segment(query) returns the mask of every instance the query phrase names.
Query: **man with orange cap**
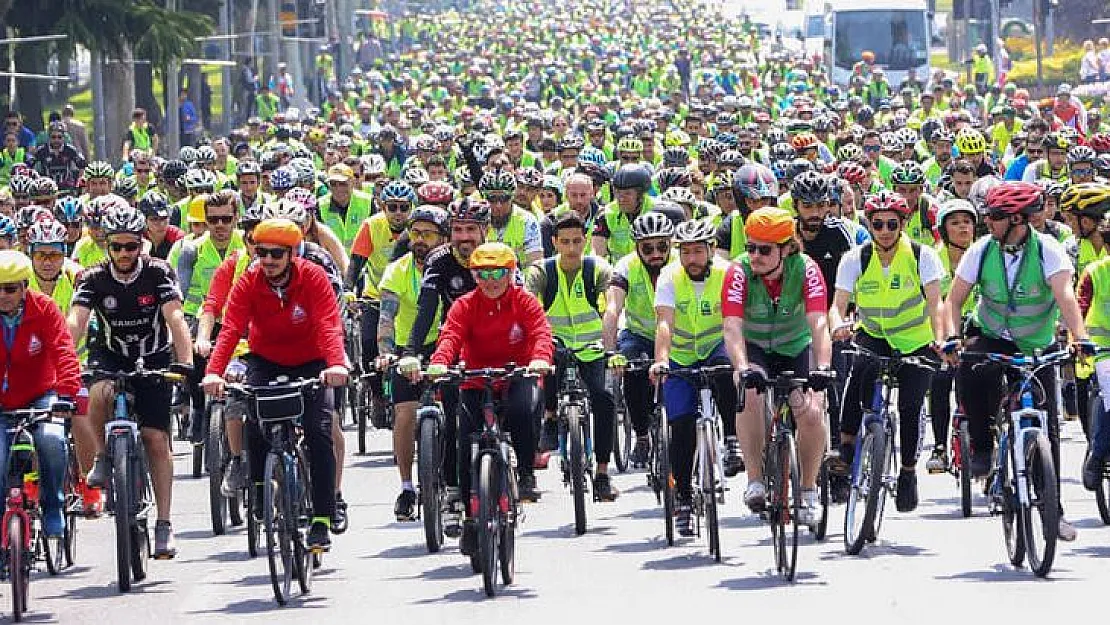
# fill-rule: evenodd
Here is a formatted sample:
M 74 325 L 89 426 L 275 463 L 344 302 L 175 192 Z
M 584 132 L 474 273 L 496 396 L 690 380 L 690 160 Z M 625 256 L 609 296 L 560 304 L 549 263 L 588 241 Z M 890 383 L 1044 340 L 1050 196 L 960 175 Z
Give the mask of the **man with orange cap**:
M 875 58 L 874 52 L 865 49 L 861 54 L 861 60 L 854 64 L 852 70 L 854 76 L 859 76 L 866 81 L 870 80 L 871 75 L 874 68 Z
M 733 263 L 726 274 L 722 295 L 722 310 L 725 341 L 732 362 L 738 371 L 748 370 L 745 408 L 740 415 L 737 430 L 745 458 L 762 458 L 765 439 L 763 403 L 757 396 L 763 389 L 763 382 L 789 371 L 795 377 L 810 377 L 810 390 L 800 391 L 791 399 L 797 430 L 802 482 L 803 507 L 800 514 L 802 523 L 813 525 L 818 507 L 816 481 L 824 454 L 827 436 L 823 419 L 824 403 L 815 392 L 825 389 L 835 377 L 830 368 L 832 351 L 830 334 L 827 327 L 827 288 L 820 267 L 802 252 L 795 230 L 795 219 L 788 211 L 771 207 L 755 210 L 744 224 L 747 237 L 746 252 Z M 761 462 L 746 462 L 748 485 L 744 498 L 747 506 L 758 513 L 767 505 Z M 818 369 L 810 373 L 810 361 L 815 359 Z

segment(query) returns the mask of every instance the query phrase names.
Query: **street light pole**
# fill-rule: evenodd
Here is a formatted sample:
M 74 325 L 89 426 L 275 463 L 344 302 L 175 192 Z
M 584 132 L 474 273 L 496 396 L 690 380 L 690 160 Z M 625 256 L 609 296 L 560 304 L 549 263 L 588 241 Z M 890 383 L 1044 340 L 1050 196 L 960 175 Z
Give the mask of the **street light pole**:
M 165 146 L 165 153 L 168 158 L 176 158 L 180 148 L 180 130 L 178 96 L 179 91 L 178 70 L 178 64 L 176 60 L 171 60 L 165 68 L 164 85 L 164 95 L 166 107 L 164 140 L 161 144 Z M 177 0 L 166 0 L 166 9 L 174 13 L 177 9 Z

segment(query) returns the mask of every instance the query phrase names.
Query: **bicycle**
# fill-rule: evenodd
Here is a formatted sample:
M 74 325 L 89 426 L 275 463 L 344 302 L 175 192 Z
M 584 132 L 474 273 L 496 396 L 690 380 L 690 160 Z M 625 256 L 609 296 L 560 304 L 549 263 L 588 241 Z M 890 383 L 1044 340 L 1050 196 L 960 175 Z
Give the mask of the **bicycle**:
M 43 409 L 26 409 L 3 412 L 0 417 L 15 423 L 8 428 L 9 446 L 8 464 L 3 475 L 7 476 L 7 492 L 0 537 L 0 573 L 11 585 L 13 621 L 19 622 L 28 608 L 30 574 L 38 561 L 45 561 L 48 572 L 52 575 L 58 574 L 65 565 L 65 538 L 48 539 L 45 535 L 38 500 L 35 468 L 36 450 L 31 430 L 42 423 L 50 422 L 64 413 L 72 413 L 74 409 L 72 402 L 57 401 L 52 407 Z
M 154 506 L 152 484 L 148 462 L 133 404 L 132 383 L 141 380 L 163 380 L 170 383 L 182 383 L 187 377 L 171 370 L 147 370 L 142 358 L 138 358 L 134 371 L 87 370 L 83 375 L 90 380 L 110 380 L 114 387 L 113 411 L 111 419 L 105 423 L 106 447 L 111 469 L 108 481 L 108 509 L 115 519 L 117 576 L 120 592 L 129 592 L 133 582 L 143 581 L 147 575 L 147 562 L 150 557 L 150 544 L 148 520 Z
M 558 421 L 561 432 L 559 448 L 561 459 L 561 468 L 564 486 L 570 487 L 573 499 L 575 533 L 580 536 L 586 532 L 587 526 L 585 493 L 587 480 L 592 484 L 594 477 L 592 442 L 592 413 L 589 406 L 588 395 L 578 376 L 577 362 L 571 351 L 557 346 L 556 351 L 557 370 L 561 369 L 563 373 L 560 377 L 557 395 Z
M 724 505 L 725 480 L 723 466 L 724 451 L 721 418 L 717 410 L 712 383 L 717 376 L 733 374 L 732 364 L 720 364 L 685 368 L 671 368 L 665 376 L 676 376 L 686 380 L 698 390 L 699 408 L 694 416 L 696 423 L 696 446 L 692 476 L 692 507 L 696 518 L 695 527 L 700 537 L 701 519 L 705 518 L 710 554 L 720 563 L 722 555 L 719 536 L 719 506 Z M 668 529 L 674 524 L 672 520 L 668 525 Z M 668 488 L 673 492 L 673 485 Z
M 304 393 L 322 392 L 319 379 L 289 381 L 281 376 L 273 384 L 256 386 L 237 384 L 227 384 L 229 396 L 253 403 L 254 411 L 248 411 L 248 417 L 256 420 L 269 449 L 266 455 L 263 472 L 262 528 L 266 538 L 266 550 L 271 581 L 276 602 L 283 606 L 287 604 L 295 577 L 302 594 L 308 594 L 311 589 L 313 569 L 321 564 L 320 554 L 307 549 L 306 538 L 312 515 L 311 490 L 305 443 L 299 423 L 305 412 Z
M 340 414 L 349 413 L 352 424 L 359 426 L 359 412 L 368 406 L 359 402 L 362 400 L 360 375 L 362 371 L 362 342 L 361 319 L 363 312 L 362 300 L 358 299 L 345 300 L 346 305 L 341 310 L 345 344 L 345 351 L 351 366 L 348 384 L 342 393 L 336 392 L 338 405 L 337 410 Z M 365 453 L 360 446 L 360 454 Z
M 1103 462 L 1102 477 L 1094 491 L 1095 499 L 1101 520 L 1105 524 L 1110 525 L 1110 462 Z M 1090 423 L 1088 440 L 1092 436 L 1095 430 L 1095 420 L 1100 413 L 1103 419 L 1108 418 L 1102 404 L 1102 399 L 1097 375 L 1092 375 L 1089 380 L 1089 405 L 1088 412 Z M 1110 352 L 1110 348 L 1098 348 L 1095 353 L 1102 354 Z M 1088 442 L 1088 449 L 1087 454 L 1089 454 L 1090 439 Z
M 239 419 L 239 415 L 227 417 L 228 402 L 224 399 L 209 398 L 206 408 L 207 433 L 205 446 L 207 450 L 206 463 L 209 480 L 209 489 L 210 511 L 214 536 L 224 535 L 229 520 L 232 526 L 240 526 L 243 522 L 241 507 L 243 502 L 250 501 L 245 485 L 237 496 L 227 497 L 222 494 L 222 484 L 225 471 L 232 459 L 225 426 L 225 419 L 232 418 Z M 250 507 L 247 503 L 249 517 Z
M 876 542 L 881 527 L 887 496 L 894 496 L 897 480 L 894 463 L 894 448 L 898 418 L 897 410 L 892 398 L 899 384 L 897 374 L 901 366 L 914 366 L 933 371 L 937 365 L 921 357 L 896 354 L 890 357 L 879 355 L 854 343 L 850 348 L 844 350 L 844 354 L 875 360 L 878 366 L 870 408 L 865 410 L 861 422 L 861 435 L 856 437 L 854 457 L 850 472 L 851 484 L 845 512 L 844 537 L 846 552 L 858 556 L 866 542 Z
M 417 462 L 419 482 L 418 491 L 426 543 L 429 553 L 436 553 L 442 548 L 445 536 L 444 515 L 449 504 L 444 473 L 448 468 L 444 466 L 445 446 L 451 443 L 444 438 L 444 421 L 446 417 L 435 397 L 436 387 L 429 385 L 422 392 L 421 406 L 417 409 Z
M 990 514 L 1001 516 L 1008 557 L 1013 566 L 1020 567 L 1027 558 L 1034 576 L 1045 577 L 1051 569 L 1055 554 L 1060 514 L 1060 504 L 1050 440 L 1046 433 L 1048 413 L 1034 408 L 1033 386 L 1038 383 L 1034 376 L 1043 368 L 1056 366 L 1072 357 L 1071 350 L 1061 349 L 1047 354 L 1013 355 L 984 352 L 963 352 L 960 359 L 972 362 L 974 367 L 997 364 L 1018 377 L 1007 385 L 994 420 L 995 451 L 992 474 L 988 477 Z M 1039 518 L 1040 538 L 1034 523 L 1034 510 Z
M 623 373 L 619 374 L 612 368 L 608 368 L 606 372 L 606 385 L 614 399 L 614 415 L 613 434 L 614 446 L 613 450 L 614 462 L 618 470 L 623 473 L 627 471 L 631 464 L 630 458 L 635 435 L 632 425 L 632 419 L 627 407 L 624 394 L 624 375 L 630 372 L 646 371 L 653 360 L 646 358 L 627 360 Z M 620 352 L 606 352 L 606 359 L 618 354 Z
M 478 532 L 478 551 L 470 556 L 472 571 L 482 574 L 484 592 L 489 598 L 496 594 L 498 572 L 504 585 L 512 584 L 515 574 L 515 533 L 521 514 L 516 471 L 518 460 L 511 444 L 511 436 L 502 429 L 498 415 L 498 402 L 494 394 L 494 383 L 537 376 L 511 364 L 504 368 L 461 369 L 455 368 L 435 379 L 435 383 L 477 381 L 483 383 L 482 421 L 480 430 L 470 435 L 470 453 L 471 491 L 468 514 L 475 519 Z
M 662 377 L 654 385 L 654 408 L 651 415 L 649 429 L 650 442 L 647 483 L 654 493 L 658 503 L 663 506 L 665 536 L 668 546 L 674 546 L 675 488 L 669 453 L 670 429 L 661 400 L 661 387 Z

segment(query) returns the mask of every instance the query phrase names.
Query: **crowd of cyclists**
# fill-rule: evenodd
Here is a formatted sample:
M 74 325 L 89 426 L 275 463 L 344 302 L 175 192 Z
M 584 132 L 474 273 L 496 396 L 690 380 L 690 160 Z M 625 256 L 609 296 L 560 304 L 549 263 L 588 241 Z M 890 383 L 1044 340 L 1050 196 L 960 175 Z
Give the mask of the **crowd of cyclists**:
M 395 50 L 343 76 L 324 75 L 329 91 L 318 107 L 283 106 L 230 132 L 167 155 L 140 126 L 130 133 L 124 162 L 85 161 L 55 124 L 41 149 L 25 151 L 26 135 L 10 127 L 5 139 L 0 210 L 0 310 L 4 371 L 0 404 L 5 411 L 77 399 L 70 431 L 85 482 L 79 485 L 87 516 L 101 515 L 108 469 L 102 429 L 113 399 L 109 380 L 82 387 L 80 367 L 113 372 L 137 365 L 184 373 L 193 425 L 230 380 L 262 385 L 279 378 L 320 378 L 326 387 L 343 388 L 352 372 L 378 371 L 368 408 L 382 428 L 389 408 L 400 487 L 393 515 L 404 522 L 417 518 L 413 465 L 416 413 L 424 386 L 461 361 L 471 368 L 517 365 L 546 378 L 514 380 L 502 410 L 517 458 L 521 500 L 541 499 L 535 477 L 557 445 L 555 347 L 571 355 L 590 402 L 596 499 L 612 503 L 620 494 L 609 478 L 616 400 L 626 403 L 635 434 L 631 465 L 646 466 L 656 382 L 669 426 L 679 534 L 693 535 L 691 481 L 698 396 L 689 382 L 669 371 L 708 364 L 732 364 L 736 376 L 716 379 L 714 397 L 723 420 L 726 476 L 747 473 L 743 501 L 755 513 L 768 505 L 761 465 L 765 436 L 760 382 L 787 371 L 811 380 L 793 399 L 802 469 L 803 523 L 815 523 L 818 473 L 828 451 L 837 461 L 840 497 L 876 369 L 864 358 L 847 365 L 842 350 L 851 343 L 883 356 L 915 355 L 949 367 L 900 369 L 897 510 L 916 509 L 922 410 L 932 424 L 929 472 L 949 468 L 949 419 L 958 404 L 970 422 L 973 474 L 989 472 L 1002 369 L 959 364 L 960 350 L 1031 353 L 1068 341 L 1078 355 L 1062 380 L 1045 368 L 1037 406 L 1048 411 L 1054 460 L 1061 468 L 1057 384 L 1090 440 L 1081 481 L 1094 490 L 1110 455 L 1109 390 L 1087 411 L 1093 380 L 1110 390 L 1110 361 L 1085 358 L 1109 344 L 1110 135 L 1095 109 L 1064 119 L 1052 111 L 1072 107 L 1069 88 L 1045 104 L 1010 82 L 983 94 L 943 74 L 891 88 L 879 68 L 861 60 L 851 87 L 833 86 L 815 61 L 765 39 L 741 19 L 694 19 L 694 7 L 614 1 L 568 7 L 524 1 L 477 4 L 454 20 L 425 19 Z M 322 551 L 349 525 L 342 492 L 344 449 L 340 406 L 357 398 L 330 391 L 311 394 L 302 419 L 312 475 L 310 547 Z M 171 507 L 174 385 L 159 379 L 133 389 L 157 503 L 154 557 L 175 557 Z M 447 430 L 448 535 L 460 537 L 464 555 L 476 549 L 465 444 L 477 425 L 481 393 L 465 385 L 442 393 Z M 259 498 L 264 440 L 250 420 L 227 419 L 232 457 L 222 487 L 229 494 L 249 483 Z M 45 533 L 59 535 L 66 437 L 44 429 L 35 441 L 41 459 Z M 349 312 L 360 318 L 361 360 L 352 361 L 342 319 Z M 624 398 L 615 398 L 605 382 L 608 370 L 624 376 Z M 1075 540 L 1075 526 L 1060 516 L 1059 539 Z

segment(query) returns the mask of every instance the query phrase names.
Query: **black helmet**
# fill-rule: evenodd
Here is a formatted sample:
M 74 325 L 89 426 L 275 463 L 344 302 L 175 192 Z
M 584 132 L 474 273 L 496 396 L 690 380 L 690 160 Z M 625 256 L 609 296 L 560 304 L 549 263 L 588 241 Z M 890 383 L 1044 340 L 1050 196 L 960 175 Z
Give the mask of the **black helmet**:
M 830 199 L 830 186 L 828 177 L 816 171 L 811 170 L 801 172 L 794 178 L 789 191 L 795 202 L 803 202 L 809 204 L 823 203 Z
M 628 164 L 620 167 L 612 178 L 611 185 L 615 190 L 628 189 L 637 189 L 646 193 L 650 187 L 651 181 L 651 175 L 649 170 L 645 166 L 638 164 Z
M 792 180 L 803 173 L 815 171 L 815 165 L 810 161 L 803 158 L 796 158 L 786 164 L 786 175 L 787 179 Z

